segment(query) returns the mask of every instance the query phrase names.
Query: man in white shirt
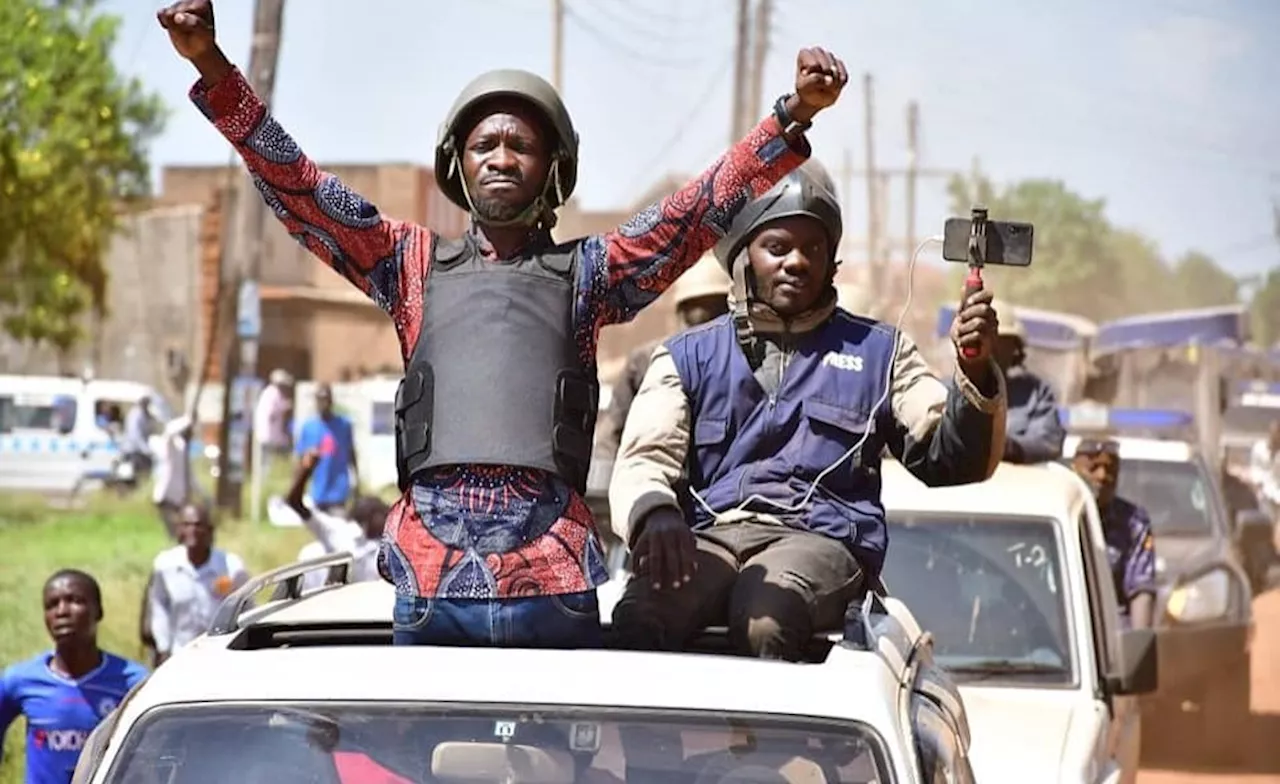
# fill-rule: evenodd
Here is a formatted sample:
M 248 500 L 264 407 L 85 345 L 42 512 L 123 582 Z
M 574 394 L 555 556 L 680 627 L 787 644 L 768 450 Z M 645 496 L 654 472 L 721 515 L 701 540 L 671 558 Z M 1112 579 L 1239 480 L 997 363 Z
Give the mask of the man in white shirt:
M 178 533 L 179 545 L 161 552 L 154 561 L 148 607 L 151 634 L 154 640 L 157 667 L 173 653 L 206 631 L 218 607 L 229 594 L 246 583 L 250 577 L 240 557 L 213 546 L 214 534 L 210 512 L 205 506 L 188 503 L 180 508 Z
M 158 460 L 154 475 L 153 500 L 171 539 L 178 540 L 179 510 L 190 498 L 191 493 L 189 447 L 193 426 L 192 417 L 183 415 L 175 418 L 166 424 L 160 437 L 160 447 L 157 451 Z
M 312 508 L 305 500 L 305 489 L 318 462 L 319 454 L 313 449 L 302 456 L 289 491 L 284 498 L 272 498 L 268 504 L 269 519 L 276 525 L 288 525 L 299 518 L 317 539 L 299 551 L 299 561 L 330 553 L 351 552 L 354 558 L 352 582 L 380 579 L 378 557 L 382 535 L 389 508 L 385 502 L 371 496 L 360 496 L 354 500 L 346 514 L 341 516 Z M 303 590 L 324 585 L 325 573 L 314 572 L 303 576 Z

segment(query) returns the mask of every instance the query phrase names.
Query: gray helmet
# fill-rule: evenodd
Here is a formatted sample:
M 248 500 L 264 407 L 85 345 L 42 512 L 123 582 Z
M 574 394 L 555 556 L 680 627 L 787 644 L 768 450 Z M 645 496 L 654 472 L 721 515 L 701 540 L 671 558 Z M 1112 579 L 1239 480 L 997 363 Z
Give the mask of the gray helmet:
M 440 127 L 435 153 L 435 178 L 440 189 L 455 205 L 472 212 L 472 206 L 464 187 L 459 155 L 461 145 L 457 137 L 459 123 L 473 107 L 485 100 L 502 97 L 518 98 L 533 106 L 544 117 L 556 136 L 547 183 L 540 200 L 530 207 L 542 208 L 531 212 L 550 212 L 561 206 L 571 195 L 576 185 L 579 140 L 568 112 L 555 88 L 535 73 L 515 69 L 500 69 L 481 74 L 463 88 Z
M 753 234 L 766 223 L 784 217 L 803 215 L 816 218 L 828 231 L 832 254 L 836 251 L 842 235 L 842 216 L 833 180 L 821 164 L 811 159 L 786 176 L 769 191 L 744 207 L 735 217 L 727 233 L 715 246 L 714 252 L 721 265 L 732 275 L 734 263 Z

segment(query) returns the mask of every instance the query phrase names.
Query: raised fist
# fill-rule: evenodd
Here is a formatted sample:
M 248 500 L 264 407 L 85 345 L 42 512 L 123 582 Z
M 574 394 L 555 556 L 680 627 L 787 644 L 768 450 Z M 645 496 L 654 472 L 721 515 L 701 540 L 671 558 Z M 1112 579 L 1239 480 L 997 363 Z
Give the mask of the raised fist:
M 848 74 L 844 63 L 832 53 L 820 48 L 814 47 L 802 49 L 797 53 L 795 91 L 801 105 L 812 113 L 830 106 L 835 103 L 848 80 Z
M 216 49 L 213 0 L 180 0 L 157 12 L 157 18 L 161 26 L 168 32 L 172 45 L 179 54 L 190 61 L 194 62 L 213 53 Z

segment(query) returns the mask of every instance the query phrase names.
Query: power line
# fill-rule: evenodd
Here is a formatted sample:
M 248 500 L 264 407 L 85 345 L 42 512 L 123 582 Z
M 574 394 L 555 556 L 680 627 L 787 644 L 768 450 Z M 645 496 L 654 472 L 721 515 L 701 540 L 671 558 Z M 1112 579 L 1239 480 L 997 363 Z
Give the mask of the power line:
M 663 57 L 659 59 L 652 53 L 641 51 L 621 42 L 618 38 L 604 31 L 594 23 L 583 16 L 572 6 L 565 4 L 565 17 L 571 21 L 606 48 L 633 61 L 658 68 L 682 68 L 695 67 L 705 62 L 696 59 Z
M 703 37 L 697 33 L 697 24 L 690 20 L 668 17 L 668 21 L 655 21 L 647 9 L 641 9 L 637 17 L 629 18 L 609 4 L 597 1 L 589 4 L 592 11 L 600 14 L 613 28 L 626 31 L 631 36 L 642 38 L 652 44 L 661 46 L 674 45 L 678 43 L 688 44 L 694 41 L 702 41 Z M 673 30 L 685 31 L 686 35 L 671 35 Z
M 720 66 L 712 73 L 711 77 L 703 86 L 687 112 L 681 115 L 678 123 L 672 133 L 663 143 L 658 150 L 639 170 L 642 177 L 648 177 L 677 146 L 687 138 L 688 130 L 696 125 L 696 120 L 704 113 L 721 82 L 729 72 L 734 62 L 734 53 L 730 52 L 723 57 Z M 634 191 L 639 188 L 639 183 L 633 183 L 629 190 Z

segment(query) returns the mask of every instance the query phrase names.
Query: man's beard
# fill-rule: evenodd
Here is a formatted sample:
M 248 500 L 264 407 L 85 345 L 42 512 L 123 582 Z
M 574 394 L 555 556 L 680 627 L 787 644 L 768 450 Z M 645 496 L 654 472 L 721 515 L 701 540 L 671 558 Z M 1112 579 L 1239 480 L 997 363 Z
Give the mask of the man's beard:
M 529 205 L 512 204 L 496 198 L 473 198 L 473 203 L 476 213 L 481 222 L 502 223 L 508 222 L 517 218 L 527 209 Z

